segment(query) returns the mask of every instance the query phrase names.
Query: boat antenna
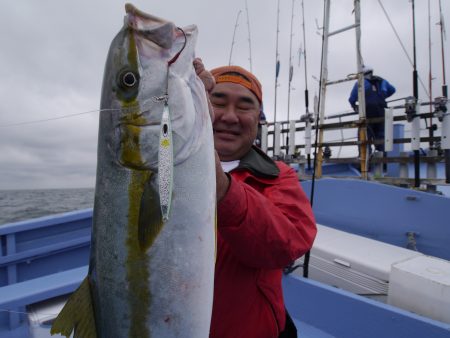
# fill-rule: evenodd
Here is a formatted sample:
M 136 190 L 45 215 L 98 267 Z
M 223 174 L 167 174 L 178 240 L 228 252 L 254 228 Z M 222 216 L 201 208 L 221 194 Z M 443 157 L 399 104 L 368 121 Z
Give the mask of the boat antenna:
M 236 20 L 235 24 L 234 29 L 232 40 L 230 51 L 229 61 L 229 65 L 231 65 L 231 64 L 233 49 L 235 43 L 235 39 L 236 31 L 238 26 L 239 20 L 240 15 L 242 11 L 240 9 L 237 14 Z
M 280 69 L 280 65 L 278 49 L 279 33 L 279 26 L 280 6 L 280 0 L 278 0 L 277 11 L 277 17 L 276 46 L 276 65 L 275 80 L 274 107 L 274 124 L 276 123 L 277 103 L 277 98 L 278 78 Z M 273 140 L 274 146 L 274 150 L 275 148 L 275 136 Z
M 288 88 L 288 92 L 287 113 L 287 121 L 289 124 L 290 118 L 290 103 L 291 85 L 293 76 L 292 55 L 292 48 L 293 32 L 294 10 L 295 0 L 292 0 L 291 17 L 290 39 L 289 52 L 289 71 Z M 286 153 L 288 153 L 289 149 L 289 133 L 287 133 L 286 136 Z
M 302 19 L 303 41 L 303 55 L 304 59 L 305 79 L 305 102 L 306 118 L 309 119 L 309 97 L 308 86 L 307 67 L 306 40 L 305 25 L 304 4 L 304 0 L 302 0 Z M 307 153 L 307 157 L 308 169 L 312 168 L 311 167 L 311 155 Z
M 443 19 L 442 9 L 441 0 L 439 0 L 440 21 L 439 21 L 441 36 L 441 45 L 442 65 L 443 80 L 442 89 L 442 95 L 446 97 L 448 97 L 447 86 L 446 81 L 445 62 L 444 47 L 444 43 L 445 29 Z
M 252 50 L 251 35 L 249 17 L 249 12 L 248 7 L 247 0 L 245 2 L 246 15 L 247 19 L 248 36 L 249 52 L 249 53 L 250 71 L 253 72 L 252 69 Z

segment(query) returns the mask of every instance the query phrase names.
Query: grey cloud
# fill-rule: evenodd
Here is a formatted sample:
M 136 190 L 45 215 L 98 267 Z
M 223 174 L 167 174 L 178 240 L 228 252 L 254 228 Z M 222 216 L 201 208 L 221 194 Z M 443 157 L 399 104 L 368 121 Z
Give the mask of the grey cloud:
M 104 64 L 110 42 L 123 24 L 124 2 L 120 0 L 81 1 L 33 0 L 12 1 L 3 1 L 0 16 L 0 44 L 2 48 L 0 55 L 0 126 L 9 123 L 43 119 L 82 112 L 98 108 Z M 98 112 L 66 119 L 17 127 L 0 128 L 0 188 L 24 188 L 94 186 Z M 245 7 L 242 0 L 233 0 L 225 2 L 201 0 L 190 1 L 172 0 L 151 2 L 140 0 L 133 3 L 140 9 L 173 21 L 178 25 L 198 24 L 199 30 L 197 55 L 202 57 L 206 66 L 210 68 L 228 63 L 232 35 L 237 12 Z M 363 1 L 362 6 L 362 51 L 365 61 L 374 67 L 376 73 L 386 78 L 397 87 L 396 98 L 412 94 L 412 69 L 402 51 L 377 1 Z M 263 84 L 265 110 L 269 120 L 273 119 L 274 103 L 276 18 L 276 0 L 249 0 L 253 70 Z M 318 77 L 320 72 L 321 38 L 317 33 L 316 22 L 322 26 L 323 1 L 304 1 L 307 36 L 308 78 L 311 111 L 314 93 L 318 93 L 318 84 L 311 76 Z M 287 101 L 291 1 L 281 1 L 280 16 L 279 50 L 281 65 L 278 92 L 277 119 L 286 119 Z M 329 66 L 330 78 L 342 78 L 356 70 L 355 31 L 350 31 L 330 42 Z M 291 116 L 297 118 L 304 112 L 304 64 L 298 65 L 298 48 L 302 45 L 301 10 L 300 1 L 296 1 L 293 42 L 294 67 L 293 90 L 291 94 Z M 406 1 L 382 1 L 408 50 L 412 56 L 411 4 Z M 425 2 L 416 2 L 418 54 L 419 71 L 425 82 L 428 72 L 428 25 Z M 327 115 L 349 109 L 347 99 L 353 83 L 349 82 L 329 89 L 327 96 Z M 238 27 L 232 62 L 248 68 L 249 59 L 246 22 L 244 12 Z M 433 3 L 432 21 L 434 93 L 440 93 L 441 75 L 436 7 Z M 332 2 L 332 30 L 352 24 L 352 0 Z M 450 4 L 443 1 L 445 19 L 449 22 Z M 352 132 L 345 131 L 346 136 L 352 137 Z M 446 41 L 447 55 L 450 52 Z

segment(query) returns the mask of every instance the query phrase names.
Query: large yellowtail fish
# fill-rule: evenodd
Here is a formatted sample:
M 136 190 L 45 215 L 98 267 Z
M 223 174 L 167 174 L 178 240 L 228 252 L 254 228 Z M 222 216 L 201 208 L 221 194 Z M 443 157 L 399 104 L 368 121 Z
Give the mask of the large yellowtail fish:
M 89 273 L 79 288 L 70 298 L 54 323 L 51 332 L 69 336 L 74 329 L 74 337 L 125 338 L 208 337 L 212 306 L 215 251 L 215 173 L 212 129 L 204 87 L 193 68 L 194 50 L 197 34 L 195 25 L 180 29 L 170 22 L 142 13 L 131 5 L 127 5 L 124 26 L 112 42 L 106 64 L 102 93 L 98 146 L 98 157 L 91 253 Z

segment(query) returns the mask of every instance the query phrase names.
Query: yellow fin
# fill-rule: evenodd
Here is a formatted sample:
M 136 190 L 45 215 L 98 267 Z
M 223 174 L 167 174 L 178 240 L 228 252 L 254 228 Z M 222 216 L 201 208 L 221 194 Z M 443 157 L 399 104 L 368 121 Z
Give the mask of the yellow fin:
M 64 336 L 69 337 L 74 330 L 74 338 L 96 338 L 97 336 L 95 324 L 94 311 L 89 282 L 89 277 L 86 277 L 78 288 L 71 296 L 55 320 L 50 331 L 52 335 L 59 333 Z
M 139 211 L 138 230 L 138 236 L 140 249 L 144 252 L 150 247 L 163 227 L 163 223 L 160 204 L 159 200 L 159 196 L 151 180 L 148 180 L 145 185 L 141 200 Z

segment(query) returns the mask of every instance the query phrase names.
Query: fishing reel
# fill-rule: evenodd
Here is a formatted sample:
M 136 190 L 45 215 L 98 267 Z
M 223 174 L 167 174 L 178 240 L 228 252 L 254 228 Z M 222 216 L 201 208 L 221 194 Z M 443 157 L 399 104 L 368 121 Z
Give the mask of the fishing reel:
M 415 97 L 410 96 L 406 98 L 405 99 L 405 113 L 407 117 L 407 121 L 410 122 L 417 116 L 416 111 L 416 109 L 417 101 Z
M 307 113 L 305 114 L 300 117 L 300 122 L 306 122 L 304 123 L 308 122 L 313 123 L 314 121 L 314 114 L 312 113 Z
M 326 159 L 330 159 L 332 155 L 332 153 L 331 149 L 328 145 L 326 146 L 325 147 L 323 153 L 324 158 Z
M 448 112 L 447 106 L 448 100 L 449 99 L 443 96 L 441 97 L 436 97 L 433 103 L 434 105 L 435 110 L 434 113 L 435 115 L 441 123 L 443 121 L 444 117 Z

